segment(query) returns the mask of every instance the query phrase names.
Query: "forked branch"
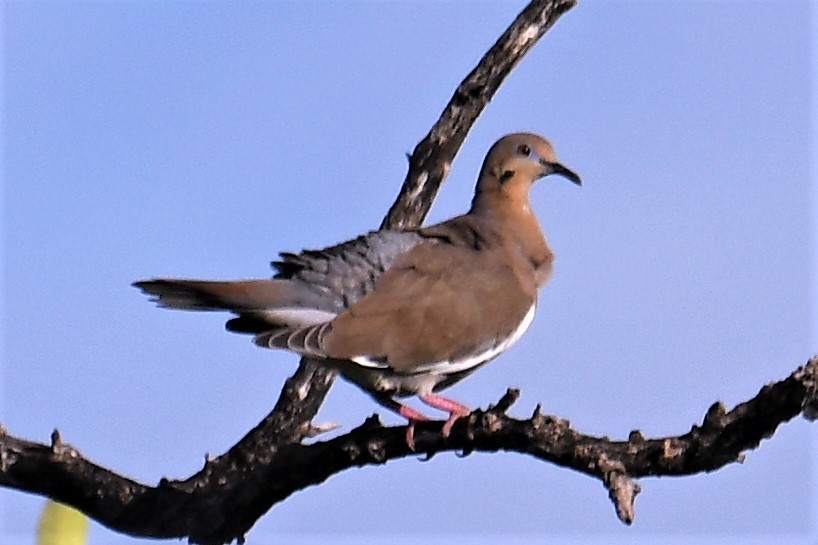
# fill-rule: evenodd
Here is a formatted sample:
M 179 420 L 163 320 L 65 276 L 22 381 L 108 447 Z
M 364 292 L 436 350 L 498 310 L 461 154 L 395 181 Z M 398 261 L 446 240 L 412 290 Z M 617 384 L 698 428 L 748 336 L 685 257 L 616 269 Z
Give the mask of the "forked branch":
M 0 434 L 0 485 L 45 495 L 76 507 L 114 530 L 145 537 L 189 537 L 193 543 L 218 544 L 240 539 L 261 514 L 296 491 L 321 482 L 347 468 L 381 464 L 415 454 L 406 444 L 404 426 L 384 427 L 375 415 L 347 434 L 311 445 L 291 444 L 271 450 L 261 443 L 243 452 L 240 460 L 235 456 L 206 461 L 202 470 L 185 481 L 162 480 L 156 488 L 143 485 L 92 463 L 54 433 L 50 446 Z M 763 439 L 771 437 L 779 425 L 800 414 L 813 420 L 818 414 L 818 355 L 781 381 L 764 386 L 755 397 L 727 411 L 719 402 L 706 411 L 702 422 L 683 435 L 646 439 L 636 430 L 625 440 L 616 441 L 575 431 L 566 419 L 542 414 L 538 406 L 530 418 L 518 419 L 506 414 L 520 393 L 510 389 L 495 406 L 476 411 L 456 423 L 448 439 L 441 436 L 442 421 L 416 424 L 416 449 L 430 457 L 446 450 L 462 453 L 508 451 L 518 452 L 598 478 L 608 490 L 620 519 L 628 524 L 634 519 L 634 501 L 641 488 L 633 479 L 648 476 L 678 476 L 710 471 L 742 459 L 744 451 L 756 448 Z
M 0 427 L 0 486 L 43 495 L 75 507 L 114 530 L 136 536 L 159 538 L 188 537 L 191 542 L 207 545 L 243 541 L 243 536 L 268 509 L 305 487 L 319 483 L 349 467 L 378 464 L 414 454 L 405 443 L 405 427 L 384 427 L 376 415 L 345 435 L 306 446 L 301 441 L 317 433 L 312 421 L 336 376 L 324 366 L 305 360 L 284 386 L 277 404 L 267 417 L 221 457 L 205 460 L 202 470 L 184 480 L 163 480 L 156 486 L 146 486 L 93 463 L 54 432 L 49 445 L 14 437 Z M 415 435 L 416 449 L 430 457 L 442 451 L 472 452 L 516 451 L 599 478 L 608 490 L 620 519 L 629 524 L 634 518 L 634 500 L 640 489 L 635 477 L 691 474 L 716 469 L 735 460 L 773 434 L 778 425 L 801 413 L 813 420 L 818 414 L 818 358 L 814 358 L 785 380 L 764 387 L 755 397 L 728 412 L 720 402 L 709 408 L 702 423 L 681 436 L 646 439 L 637 430 L 621 441 L 586 435 L 572 429 L 567 420 L 541 414 L 539 407 L 529 419 L 515 419 L 506 413 L 519 394 L 510 389 L 496 405 L 457 422 L 448 438 L 440 437 L 441 422 L 418 423 Z M 410 155 L 409 170 L 398 197 L 381 227 L 411 227 L 421 224 L 469 129 L 510 71 L 575 0 L 533 0 L 458 87 L 436 124 Z

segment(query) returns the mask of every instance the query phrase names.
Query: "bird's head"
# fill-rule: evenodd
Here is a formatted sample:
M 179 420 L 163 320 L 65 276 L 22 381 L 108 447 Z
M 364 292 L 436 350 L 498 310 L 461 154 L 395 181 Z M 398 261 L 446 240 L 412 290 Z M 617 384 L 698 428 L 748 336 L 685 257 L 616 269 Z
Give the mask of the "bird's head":
M 581 185 L 581 179 L 577 174 L 559 162 L 550 143 L 538 135 L 530 133 L 513 133 L 503 137 L 492 146 L 485 159 L 477 184 L 473 210 L 483 194 L 498 196 L 517 201 L 526 206 L 528 201 L 528 191 L 534 181 L 551 174 L 558 174 L 564 176 L 577 185 Z

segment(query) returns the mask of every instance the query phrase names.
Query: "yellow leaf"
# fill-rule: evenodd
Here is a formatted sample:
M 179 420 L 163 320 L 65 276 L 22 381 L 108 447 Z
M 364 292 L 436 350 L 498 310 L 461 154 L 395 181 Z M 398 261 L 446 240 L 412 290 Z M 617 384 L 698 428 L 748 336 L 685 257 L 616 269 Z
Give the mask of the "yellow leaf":
M 72 508 L 48 499 L 45 505 L 38 524 L 37 533 L 38 537 L 37 545 L 83 545 L 87 544 L 88 523 L 87 516 Z

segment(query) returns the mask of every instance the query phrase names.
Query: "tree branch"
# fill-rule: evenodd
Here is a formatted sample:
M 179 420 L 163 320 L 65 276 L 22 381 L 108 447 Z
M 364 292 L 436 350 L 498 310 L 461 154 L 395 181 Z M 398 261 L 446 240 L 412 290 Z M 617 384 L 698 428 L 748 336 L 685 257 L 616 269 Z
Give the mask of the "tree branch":
M 407 228 L 419 226 L 425 218 L 455 156 L 476 119 L 494 95 L 511 70 L 562 15 L 576 4 L 576 0 L 533 0 L 516 18 L 457 88 L 438 120 L 409 157 L 409 168 L 399 194 L 381 224 L 381 228 Z M 336 373 L 317 362 L 302 358 L 297 371 L 288 381 L 272 413 L 245 439 L 251 442 L 263 438 L 273 444 L 285 444 L 298 441 L 298 432 L 303 439 L 312 428 L 310 424 L 334 381 Z M 287 429 L 281 431 L 264 423 L 287 423 Z M 300 392 L 304 395 L 292 397 L 291 392 Z
M 161 538 L 188 536 L 193 543 L 222 544 L 241 537 L 261 514 L 296 491 L 321 482 L 344 469 L 383 463 L 415 454 L 406 446 L 404 426 L 384 427 L 376 414 L 348 434 L 311 445 L 291 444 L 272 450 L 261 444 L 226 463 L 227 457 L 205 463 L 204 469 L 185 481 L 162 480 L 157 487 L 147 487 L 92 463 L 54 433 L 49 446 L 14 437 L 0 430 L 0 485 L 45 495 L 76 507 L 107 526 L 132 535 Z M 679 476 L 714 470 L 743 458 L 743 452 L 757 447 L 763 439 L 771 437 L 779 425 L 800 414 L 814 420 L 818 406 L 818 355 L 783 380 L 763 387 L 753 398 L 728 411 L 717 402 L 706 413 L 702 422 L 683 435 L 645 439 L 639 431 L 632 431 L 627 440 L 616 441 L 575 431 L 566 419 L 542 414 L 538 406 L 529 419 L 517 419 L 506 414 L 520 393 L 510 389 L 495 406 L 473 412 L 455 425 L 448 439 L 441 436 L 442 421 L 418 423 L 415 432 L 416 449 L 430 457 L 439 452 L 458 451 L 463 453 L 507 451 L 520 452 L 600 479 L 609 492 L 619 518 L 628 525 L 634 519 L 634 501 L 641 488 L 632 479 L 649 476 Z
M 438 120 L 423 140 L 419 142 L 409 157 L 409 169 L 398 196 L 381 224 L 381 228 L 397 228 L 414 227 L 420 225 L 428 212 L 442 182 L 447 175 L 453 160 L 473 124 L 510 72 L 522 58 L 553 25 L 560 16 L 576 4 L 576 0 L 533 0 L 519 15 L 483 57 L 469 75 L 461 82 Z
M 312 421 L 334 381 L 336 373 L 309 359 L 302 359 L 297 372 L 285 382 L 278 400 L 270 414 L 225 454 L 213 460 L 207 460 L 202 471 L 184 481 L 161 481 L 158 487 L 148 487 L 95 465 L 63 442 L 55 431 L 48 446 L 2 434 L 2 457 L 0 461 L 0 485 L 45 495 L 78 508 L 107 526 L 122 532 L 145 537 L 189 537 L 191 541 L 205 544 L 228 542 L 241 537 L 270 507 L 301 487 L 319 482 L 338 470 L 331 462 L 322 467 L 326 474 L 317 477 L 314 466 L 299 467 L 292 453 L 302 448 L 300 441 L 317 433 Z M 409 158 L 409 169 L 398 197 L 383 221 L 381 228 L 405 228 L 421 225 L 454 157 L 474 122 L 511 70 L 563 13 L 575 5 L 576 0 L 532 0 L 459 86 L 438 120 Z
M 55 429 L 50 446 L 11 436 L 0 426 L 0 485 L 49 497 L 75 507 L 114 530 L 136 536 L 160 538 L 184 537 L 205 545 L 226 543 L 243 537 L 261 515 L 294 492 L 323 481 L 346 468 L 386 462 L 414 454 L 405 443 L 405 427 L 384 427 L 376 415 L 343 436 L 309 445 L 300 443 L 318 430 L 311 423 L 334 380 L 335 372 L 304 359 L 296 373 L 287 380 L 272 412 L 223 456 L 205 461 L 203 469 L 185 480 L 162 480 L 153 488 L 96 465 L 63 440 Z M 431 457 L 438 452 L 459 451 L 465 454 L 503 450 L 519 452 L 596 477 L 604 484 L 621 520 L 629 524 L 634 519 L 634 501 L 641 488 L 633 479 L 646 476 L 683 475 L 713 470 L 740 459 L 743 451 L 757 447 L 761 440 L 771 436 L 779 425 L 800 413 L 811 419 L 818 417 L 818 358 L 814 358 L 783 381 L 766 386 L 754 398 L 728 412 L 721 402 L 709 408 L 702 423 L 681 436 L 647 439 L 634 430 L 624 442 L 575 432 L 567 420 L 541 414 L 538 406 L 530 419 L 515 419 L 506 413 L 520 394 L 510 389 L 496 405 L 457 422 L 448 438 L 440 437 L 441 422 L 418 422 L 415 434 L 416 448 Z M 534 0 L 528 5 L 460 85 L 432 129 L 413 151 L 400 194 L 382 223 L 383 228 L 415 227 L 422 222 L 469 129 L 516 63 L 576 0 Z

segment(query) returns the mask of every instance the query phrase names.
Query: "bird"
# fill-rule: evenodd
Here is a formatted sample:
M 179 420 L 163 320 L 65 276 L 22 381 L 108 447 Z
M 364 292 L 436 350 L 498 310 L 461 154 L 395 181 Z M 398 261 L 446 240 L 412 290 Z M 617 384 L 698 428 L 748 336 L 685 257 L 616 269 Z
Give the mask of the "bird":
M 407 419 L 406 442 L 414 451 L 414 424 L 431 418 L 399 400 L 414 396 L 430 407 L 449 413 L 440 433 L 447 438 L 455 422 L 471 413 L 466 405 L 437 393 L 461 380 L 513 345 L 533 322 L 539 289 L 551 276 L 553 256 L 529 202 L 529 191 L 536 180 L 556 173 L 578 185 L 583 183 L 576 173 L 559 162 L 549 141 L 535 134 L 524 132 L 505 135 L 490 147 L 479 172 L 471 205 L 466 213 L 430 226 L 406 229 L 381 229 L 326 248 L 281 253 L 271 264 L 276 274 L 269 278 L 220 281 L 177 278 L 153 278 L 132 283 L 161 307 L 197 311 L 229 311 L 235 316 L 226 322 L 227 331 L 254 335 L 254 343 L 263 348 L 286 349 L 335 368 L 341 376 L 366 391 L 377 403 Z

